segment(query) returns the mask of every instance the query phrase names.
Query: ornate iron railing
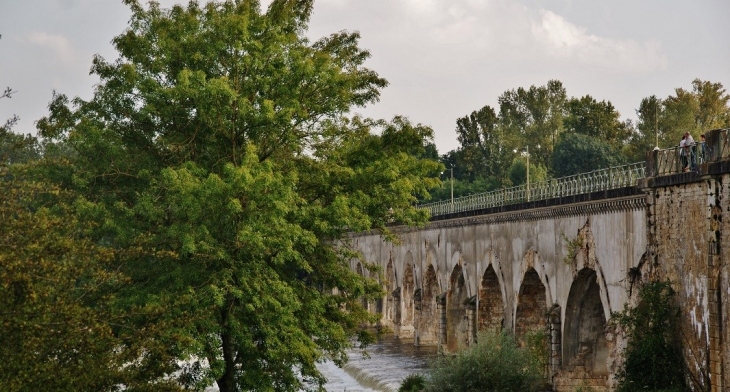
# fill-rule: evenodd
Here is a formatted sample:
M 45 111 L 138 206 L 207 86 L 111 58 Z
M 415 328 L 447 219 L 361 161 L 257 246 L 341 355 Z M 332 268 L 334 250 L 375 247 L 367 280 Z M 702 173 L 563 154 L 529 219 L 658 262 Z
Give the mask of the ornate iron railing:
M 691 171 L 697 171 L 700 165 L 707 162 L 715 162 L 730 159 L 730 129 L 717 129 L 706 132 L 707 142 L 700 142 L 684 149 L 677 146 L 665 149 L 659 149 L 651 152 L 647 157 L 650 166 L 647 171 L 647 175 L 652 176 L 659 176 Z
M 537 183 L 530 184 L 529 193 L 526 185 L 524 185 L 487 192 L 421 205 L 420 208 L 428 209 L 432 217 L 442 215 L 496 207 L 528 201 L 534 201 L 566 196 L 570 196 L 631 186 L 636 185 L 637 180 L 645 177 L 645 162 L 640 162 L 559 178 Z
M 657 176 L 696 170 L 697 165 L 704 163 L 706 158 L 706 152 L 705 143 L 700 143 L 684 148 L 677 146 L 665 149 L 656 150 L 656 173 L 652 173 Z
M 554 179 L 538 183 L 530 184 L 529 194 L 525 185 L 471 195 L 454 199 L 425 204 L 418 206 L 429 210 L 432 217 L 442 215 L 503 206 L 528 201 L 535 201 L 613 189 L 636 185 L 637 180 L 649 176 L 661 176 L 695 170 L 703 163 L 720 161 L 730 159 L 730 128 L 713 130 L 706 133 L 707 142 L 695 144 L 685 149 L 683 155 L 679 146 L 652 151 L 647 157 L 649 166 L 641 162 Z

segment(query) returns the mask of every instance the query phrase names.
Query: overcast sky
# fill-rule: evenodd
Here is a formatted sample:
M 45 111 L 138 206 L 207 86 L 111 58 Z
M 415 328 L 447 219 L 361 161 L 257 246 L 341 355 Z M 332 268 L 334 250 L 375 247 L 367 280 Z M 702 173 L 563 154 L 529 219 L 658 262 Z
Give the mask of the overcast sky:
M 487 104 L 496 108 L 498 96 L 505 90 L 544 84 L 551 79 L 561 80 L 570 96 L 590 95 L 599 100 L 610 100 L 625 118 L 634 118 L 641 98 L 654 94 L 664 98 L 678 87 L 691 88 L 691 81 L 696 78 L 730 85 L 730 1 L 726 0 L 510 0 L 317 0 L 309 34 L 313 39 L 341 30 L 360 30 L 361 46 L 370 50 L 373 58 L 366 64 L 390 82 L 379 103 L 363 110 L 367 116 L 390 119 L 397 113 L 434 128 L 440 154 L 456 148 L 455 120 Z M 18 92 L 12 98 L 0 100 L 0 120 L 14 113 L 22 117 L 15 132 L 35 133 L 34 121 L 45 115 L 52 90 L 88 99 L 97 80 L 88 74 L 93 54 L 98 53 L 110 60 L 117 57 L 110 40 L 125 30 L 130 13 L 120 0 L 0 0 L 0 87 L 10 86 Z M 178 1 L 161 0 L 162 5 L 169 6 Z

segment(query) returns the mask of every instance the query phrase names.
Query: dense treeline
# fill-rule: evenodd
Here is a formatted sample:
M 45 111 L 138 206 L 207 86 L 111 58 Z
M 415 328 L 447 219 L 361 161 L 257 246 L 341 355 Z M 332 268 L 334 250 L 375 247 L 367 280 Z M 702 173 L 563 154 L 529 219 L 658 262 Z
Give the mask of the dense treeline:
M 453 167 L 455 197 L 510 186 L 523 184 L 526 180 L 526 149 L 529 148 L 531 182 L 644 160 L 646 152 L 657 146 L 664 148 L 677 145 L 685 131 L 689 131 L 697 141 L 702 132 L 713 129 L 730 127 L 730 98 L 722 84 L 697 79 L 692 82 L 692 89 L 676 88 L 674 94 L 663 99 L 653 96 L 642 99 L 636 112 L 638 121 L 622 120 L 620 114 L 609 101 L 599 101 L 589 95 L 581 97 L 568 97 L 566 90 L 560 81 L 552 80 L 545 85 L 506 91 L 498 99 L 498 108 L 486 106 L 456 120 L 456 132 L 460 147 L 441 156 L 440 160 L 449 171 L 443 174 L 444 187 L 433 192 L 434 200 L 450 198 L 447 180 Z

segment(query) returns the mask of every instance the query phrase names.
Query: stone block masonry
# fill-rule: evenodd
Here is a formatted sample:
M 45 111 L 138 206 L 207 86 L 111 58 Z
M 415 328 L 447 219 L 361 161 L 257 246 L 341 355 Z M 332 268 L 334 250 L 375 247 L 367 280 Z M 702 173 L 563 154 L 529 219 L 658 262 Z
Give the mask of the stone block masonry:
M 669 280 L 676 291 L 681 314 L 681 336 L 685 359 L 689 367 L 688 382 L 695 391 L 730 391 L 730 215 L 730 163 L 728 159 L 699 165 L 699 171 L 642 179 L 635 188 L 571 200 L 551 200 L 437 220 L 420 229 L 406 227 L 394 228 L 400 237 L 398 244 L 384 242 L 378 233 L 353 234 L 351 239 L 367 261 L 379 265 L 384 273 L 381 281 L 386 293 L 379 306 L 368 307 L 381 315 L 381 324 L 404 336 L 413 335 L 417 344 L 441 345 L 444 351 L 456 351 L 475 341 L 478 330 L 510 329 L 520 343 L 545 339 L 545 376 L 556 391 L 609 391 L 614 390 L 626 337 L 610 323 L 611 314 L 636 301 L 637 286 L 648 280 Z M 353 261 L 352 270 L 358 270 L 357 261 Z

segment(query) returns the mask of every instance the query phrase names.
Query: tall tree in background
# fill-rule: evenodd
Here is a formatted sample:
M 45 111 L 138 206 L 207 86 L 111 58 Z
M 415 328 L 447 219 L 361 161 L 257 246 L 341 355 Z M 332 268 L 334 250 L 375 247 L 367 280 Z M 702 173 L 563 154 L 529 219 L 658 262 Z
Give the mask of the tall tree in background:
M 465 167 L 460 170 L 470 173 L 469 180 L 473 181 L 477 178 L 488 178 L 498 176 L 504 172 L 505 162 L 508 155 L 503 135 L 499 126 L 499 120 L 494 109 L 487 105 L 479 110 L 473 112 L 467 116 L 457 119 L 456 123 L 457 139 L 460 144 L 460 151 L 462 155 L 462 163 Z
M 523 148 L 529 145 L 532 158 L 534 164 L 550 168 L 550 158 L 560 135 L 563 131 L 563 122 L 567 97 L 565 89 L 560 81 L 551 80 L 544 86 L 537 87 L 533 85 L 528 89 L 521 88 L 504 92 L 498 99 L 500 107 L 499 117 L 505 138 L 513 148 Z
M 636 112 L 638 119 L 635 129 L 630 138 L 630 143 L 623 147 L 625 155 L 633 162 L 637 162 L 646 159 L 646 153 L 657 147 L 671 145 L 668 141 L 667 135 L 662 128 L 659 127 L 659 121 L 663 114 L 663 102 L 657 96 L 653 95 L 649 97 L 643 98 Z
M 730 97 L 721 83 L 714 83 L 707 81 L 703 81 L 699 79 L 695 79 L 692 83 L 693 87 L 693 92 L 697 97 L 699 109 L 695 118 L 695 121 L 703 131 L 714 129 L 730 127 Z
M 630 123 L 625 123 L 620 120 L 620 114 L 609 101 L 597 101 L 589 95 L 578 98 L 571 98 L 567 104 L 567 116 L 564 121 L 565 131 L 567 132 L 585 135 L 598 139 L 608 144 L 617 149 L 627 143 L 632 132 L 632 127 Z
M 118 248 L 157 249 L 156 257 L 126 257 L 119 270 L 131 279 L 115 304 L 123 309 L 165 309 L 160 319 L 140 319 L 138 327 L 158 333 L 161 344 L 139 361 L 154 360 L 174 367 L 181 358 L 197 362 L 177 372 L 197 389 L 215 382 L 221 391 L 258 390 L 296 391 L 303 387 L 300 379 L 324 382 L 314 365 L 326 356 L 340 363 L 359 325 L 370 320 L 359 299 L 381 295 L 378 283 L 351 272 L 348 262 L 358 255 L 348 247 L 347 232 L 378 229 L 389 239 L 388 224 L 419 225 L 427 220 L 426 213 L 412 206 L 437 183 L 442 166 L 428 157 L 432 154 L 432 130 L 399 117 L 388 123 L 345 117 L 351 107 L 375 102 L 386 81 L 362 65 L 370 53 L 358 47 L 358 33 L 340 32 L 312 43 L 304 36 L 314 3 L 310 0 L 274 0 L 263 14 L 256 0 L 237 0 L 163 9 L 153 2 L 146 9 L 135 0 L 126 0 L 133 13 L 129 29 L 113 41 L 121 57 L 112 64 L 97 56 L 91 71 L 101 78 L 91 101 L 56 96 L 50 106 L 51 114 L 37 123 L 44 136 L 67 141 L 76 150 L 69 182 L 94 205 L 99 227 L 92 233 L 96 241 Z
M 662 100 L 654 96 L 642 99 L 640 106 L 637 111 L 638 119 L 636 134 L 632 138 L 632 143 L 637 147 L 628 153 L 633 157 L 641 156 L 641 150 L 650 146 L 649 150 L 655 146 L 656 133 L 655 126 L 658 131 L 660 149 L 678 145 L 684 132 L 690 132 L 696 141 L 701 133 L 713 129 L 730 127 L 730 98 L 721 83 L 715 83 L 695 79 L 692 83 L 692 92 L 682 88 L 676 88 L 675 93 Z
M 625 163 L 625 158 L 618 149 L 602 139 L 580 133 L 566 133 L 562 135 L 553 155 L 553 173 L 555 177 L 562 177 L 620 165 Z

